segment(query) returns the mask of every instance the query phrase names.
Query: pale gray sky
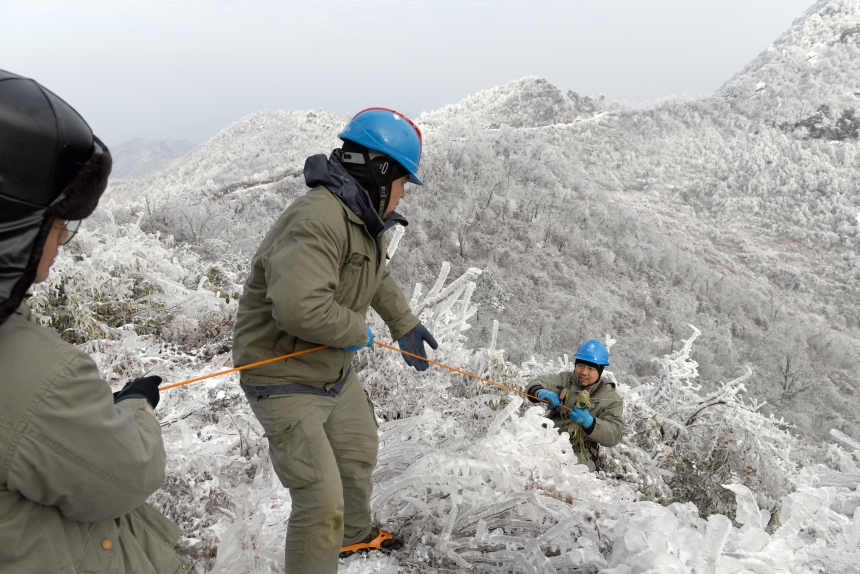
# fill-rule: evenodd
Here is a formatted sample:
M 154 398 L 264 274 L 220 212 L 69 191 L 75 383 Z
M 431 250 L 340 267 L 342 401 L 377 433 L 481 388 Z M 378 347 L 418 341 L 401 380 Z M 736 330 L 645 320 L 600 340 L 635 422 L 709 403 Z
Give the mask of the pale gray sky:
M 323 2 L 288 0 L 0 0 L 0 68 L 36 79 L 76 107 L 109 146 L 135 137 L 203 141 L 246 114 L 266 109 L 323 109 L 346 114 L 374 105 L 392 107 L 412 116 L 455 102 L 475 92 L 530 75 L 543 77 L 559 87 L 590 95 L 605 94 L 608 99 L 642 102 L 673 95 L 697 96 L 713 92 L 763 50 L 812 4 L 814 0 L 330 0 Z

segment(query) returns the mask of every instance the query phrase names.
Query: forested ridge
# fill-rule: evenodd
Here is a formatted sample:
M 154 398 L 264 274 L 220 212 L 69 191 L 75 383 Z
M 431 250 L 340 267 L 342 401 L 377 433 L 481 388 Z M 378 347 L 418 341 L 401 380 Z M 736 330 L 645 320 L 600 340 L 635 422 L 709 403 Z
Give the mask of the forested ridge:
M 856 132 L 837 139 L 803 126 L 825 105 L 834 124 L 860 107 L 860 36 L 852 32 L 860 19 L 855 2 L 821 2 L 714 96 L 690 100 L 671 98 L 645 105 L 629 105 L 560 91 L 542 79 L 528 77 L 417 118 L 428 140 L 421 170 L 427 186 L 410 190 L 402 210 L 412 222 L 395 275 L 406 286 L 412 278 L 430 282 L 445 259 L 461 270 L 474 265 L 484 269 L 475 295 L 481 305 L 470 345 L 486 345 L 493 318 L 501 321 L 500 344 L 516 362 L 535 354 L 550 357 L 569 351 L 582 339 L 610 332 L 620 340 L 614 365 L 622 377 L 641 381 L 655 373 L 650 358 L 674 350 L 693 324 L 703 331 L 695 356 L 707 385 L 732 378 L 749 365 L 754 371 L 750 392 L 819 441 L 832 426 L 860 436 L 855 400 L 860 389 L 860 265 L 858 261 L 860 202 L 860 159 Z M 323 112 L 265 112 L 244 118 L 159 175 L 113 184 L 112 195 L 131 219 L 142 213 L 144 230 L 167 233 L 241 279 L 258 240 L 287 203 L 305 190 L 300 172 L 306 155 L 328 152 L 338 144 L 334 135 L 345 119 Z

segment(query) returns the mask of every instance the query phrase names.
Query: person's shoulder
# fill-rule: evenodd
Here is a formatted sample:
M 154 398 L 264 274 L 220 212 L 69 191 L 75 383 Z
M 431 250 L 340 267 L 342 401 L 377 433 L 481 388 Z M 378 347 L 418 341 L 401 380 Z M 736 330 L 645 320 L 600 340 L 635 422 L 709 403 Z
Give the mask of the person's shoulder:
M 606 394 L 605 399 L 609 399 L 614 400 L 623 401 L 623 398 L 617 390 L 615 382 L 610 382 L 608 380 L 601 392 Z
M 29 310 L 23 305 L 21 309 L 13 314 L 9 318 L 0 328 L 0 355 L 4 356 L 3 363 L 8 365 L 7 361 L 23 360 L 24 358 L 34 356 L 43 361 L 50 357 L 55 359 L 71 355 L 86 354 L 73 345 L 63 340 L 55 330 L 38 324 L 30 318 Z
M 54 387 L 57 381 L 69 378 L 77 378 L 78 373 L 92 371 L 95 367 L 91 359 L 84 351 L 65 341 L 51 328 L 39 325 L 20 314 L 14 314 L 0 328 L 0 363 L 4 368 L 4 390 L 8 392 L 7 398 L 12 396 L 3 407 L 7 416 L 15 415 L 6 408 L 14 408 L 12 404 L 29 405 L 28 397 L 43 396 L 45 386 Z
M 291 218 L 294 222 L 307 221 L 320 221 L 332 226 L 342 225 L 346 218 L 345 207 L 340 199 L 323 186 L 319 185 L 294 201 L 288 209 L 292 216 Z

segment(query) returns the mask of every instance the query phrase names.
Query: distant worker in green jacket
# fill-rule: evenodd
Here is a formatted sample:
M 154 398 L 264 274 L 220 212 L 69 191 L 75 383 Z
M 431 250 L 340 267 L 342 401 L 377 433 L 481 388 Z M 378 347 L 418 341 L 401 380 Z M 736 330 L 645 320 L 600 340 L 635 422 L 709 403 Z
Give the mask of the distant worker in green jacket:
M 0 70 L 0 373 L 0 574 L 93 572 L 119 574 L 187 573 L 191 566 L 173 551 L 181 531 L 145 501 L 163 484 L 166 458 L 159 424 L 153 413 L 159 399 L 158 376 L 134 380 L 114 395 L 88 354 L 63 340 L 54 330 L 37 324 L 23 300 L 32 284 L 47 280 L 60 246 L 72 239 L 81 220 L 92 214 L 106 186 L 112 163 L 108 150 L 71 106 L 34 81 Z
M 386 268 L 385 230 L 407 221 L 395 211 L 407 182 L 423 185 L 417 174 L 422 146 L 421 131 L 408 118 L 393 110 L 373 108 L 358 113 L 338 135 L 344 144 L 327 158 L 321 154 L 307 158 L 304 169 L 305 182 L 312 189 L 296 200 L 281 214 L 254 255 L 239 306 L 233 341 L 233 362 L 236 367 L 325 345 L 324 349 L 243 371 L 239 382 L 252 408 L 266 432 L 271 460 L 281 483 L 290 490 L 292 506 L 286 539 L 285 558 L 287 574 L 329 574 L 337 571 L 339 554 L 372 549 L 388 551 L 403 545 L 394 535 L 370 523 L 370 498 L 378 448 L 377 420 L 371 403 L 351 365 L 357 351 L 374 344 L 374 335 L 365 320 L 369 307 L 375 308 L 402 349 L 426 359 L 425 343 L 436 349 L 437 342 L 412 312 L 402 292 Z M 428 362 L 404 355 L 406 362 L 420 371 L 428 368 Z
M 550 418 L 554 420 L 556 428 L 570 433 L 575 452 L 580 463 L 587 465 L 592 472 L 599 469 L 599 446 L 612 447 L 621 441 L 624 426 L 623 415 L 623 400 L 616 390 L 614 383 L 603 380 L 602 376 L 604 368 L 609 365 L 609 353 L 607 348 L 595 339 L 581 343 L 574 355 L 575 363 L 574 371 L 536 379 L 526 392 L 530 395 L 547 402 L 550 410 Z M 591 405 L 588 409 L 576 407 L 578 396 L 583 391 L 587 391 Z M 584 450 L 574 438 L 577 427 L 585 431 Z M 561 409 L 562 404 L 573 410 Z

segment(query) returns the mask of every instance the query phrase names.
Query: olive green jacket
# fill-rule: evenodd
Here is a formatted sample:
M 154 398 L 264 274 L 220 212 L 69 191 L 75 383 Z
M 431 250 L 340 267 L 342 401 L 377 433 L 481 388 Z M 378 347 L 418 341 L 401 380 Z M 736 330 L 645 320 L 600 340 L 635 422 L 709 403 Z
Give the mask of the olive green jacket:
M 344 351 L 347 347 L 364 344 L 367 340 L 366 313 L 371 305 L 387 324 L 393 339 L 397 340 L 420 322 L 411 312 L 400 288 L 386 269 L 386 245 L 380 221 L 376 241 L 364 221 L 347 203 L 356 197 L 339 197 L 320 184 L 292 203 L 279 218 L 264 239 L 252 261 L 239 306 L 233 341 L 233 364 L 240 366 L 323 345 L 329 348 L 242 371 L 242 382 L 254 386 L 297 383 L 319 388 L 329 388 L 345 376 L 355 353 Z
M 606 382 L 591 396 L 592 406 L 589 411 L 596 421 L 587 437 L 591 448 L 596 451 L 598 445 L 609 447 L 617 445 L 621 440 L 624 428 L 623 411 L 623 400 L 616 390 L 613 383 Z M 584 389 L 573 372 L 563 372 L 556 375 L 539 378 L 533 381 L 528 390 L 529 395 L 535 396 L 539 390 L 546 389 L 564 396 L 563 404 L 571 409 L 575 407 L 577 395 Z M 560 408 L 552 413 L 556 428 L 573 434 L 575 424 L 567 417 L 568 412 Z M 595 461 L 586 453 L 579 450 L 577 445 L 572 441 L 580 463 L 587 465 L 591 471 L 597 470 Z M 566 388 L 568 393 L 562 393 Z
M 34 324 L 24 304 L 0 328 L 0 488 L 0 573 L 173 573 L 189 571 L 189 564 L 177 556 L 173 549 L 180 533 L 178 528 L 144 501 L 161 486 L 164 477 L 165 457 L 160 427 L 145 399 L 130 399 L 114 405 L 110 386 L 100 378 L 97 367 L 87 354 L 60 339 L 53 330 Z

